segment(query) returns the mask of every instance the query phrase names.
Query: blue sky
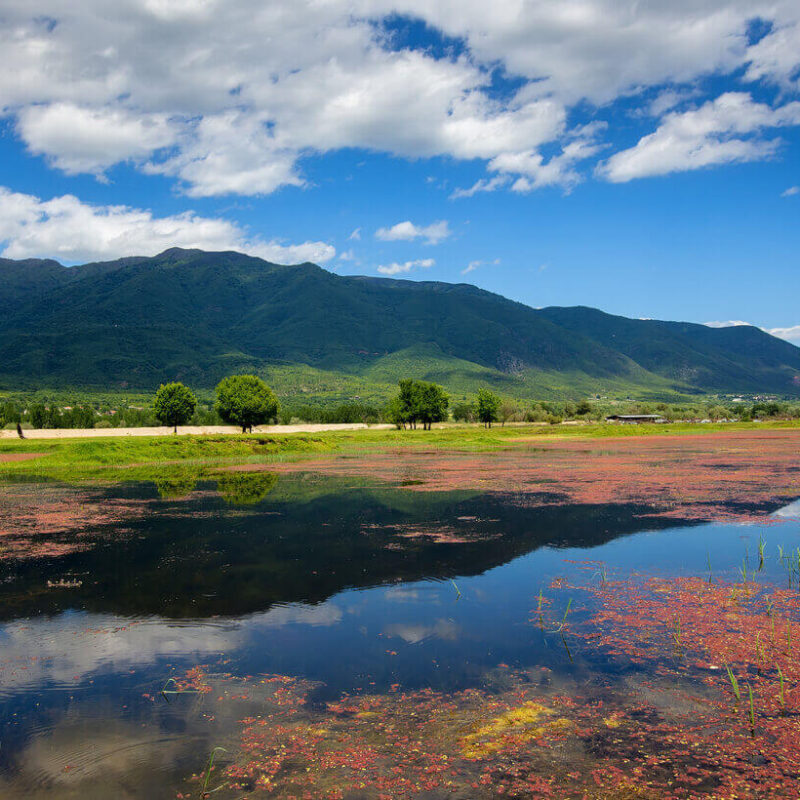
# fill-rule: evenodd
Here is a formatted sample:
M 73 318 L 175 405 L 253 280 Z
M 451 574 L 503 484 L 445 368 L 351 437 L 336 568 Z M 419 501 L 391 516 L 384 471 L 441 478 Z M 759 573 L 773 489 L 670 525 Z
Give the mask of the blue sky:
M 795 1 L 721 0 L 626 4 L 611 0 L 495 0 L 491 8 L 476 0 L 270 0 L 77 0 L 67 8 L 58 0 L 5 0 L 0 26 L 5 65 L 0 81 L 0 251 L 9 258 L 52 257 L 66 263 L 158 252 L 172 245 L 241 250 L 287 264 L 310 259 L 339 274 L 387 275 L 420 280 L 467 281 L 533 306 L 585 304 L 628 316 L 758 324 L 800 344 L 800 232 L 800 8 Z

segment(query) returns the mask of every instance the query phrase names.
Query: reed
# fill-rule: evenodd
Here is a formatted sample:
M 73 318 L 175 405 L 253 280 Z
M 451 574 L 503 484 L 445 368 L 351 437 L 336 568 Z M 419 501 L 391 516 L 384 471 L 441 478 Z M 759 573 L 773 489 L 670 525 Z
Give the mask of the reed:
M 161 690 L 160 693 L 166 702 L 169 703 L 169 699 L 168 695 L 174 695 L 199 693 L 199 690 L 193 689 L 181 688 L 177 681 L 173 678 L 168 678 Z M 172 684 L 177 688 L 171 689 L 166 688 Z
M 215 759 L 218 752 L 228 752 L 225 748 L 217 746 L 213 750 L 206 766 L 204 779 L 200 795 L 201 799 L 206 798 L 211 794 L 225 787 L 226 783 L 222 784 L 211 791 L 208 788 Z
M 741 694 L 738 682 L 729 665 L 725 662 L 725 666 L 727 673 L 732 689 L 737 701 L 741 701 Z
M 562 631 L 566 623 L 568 615 L 571 609 L 572 597 L 568 601 L 563 618 L 556 631 Z
M 755 724 L 754 701 L 754 697 L 752 687 L 748 684 L 749 708 L 749 717 L 751 729 L 751 736 L 755 737 Z
M 679 647 L 681 643 L 681 625 L 680 618 L 676 616 L 674 620 L 672 635 L 674 640 L 675 644 Z
M 458 600 L 462 597 L 462 593 L 461 593 L 459 588 L 456 583 L 452 578 L 451 582 L 456 592 L 456 600 Z
M 785 680 L 780 665 L 776 665 L 779 678 L 779 701 L 781 708 L 785 710 Z
M 764 566 L 766 541 L 760 536 L 759 536 L 758 548 L 759 562 L 758 571 L 761 572 Z

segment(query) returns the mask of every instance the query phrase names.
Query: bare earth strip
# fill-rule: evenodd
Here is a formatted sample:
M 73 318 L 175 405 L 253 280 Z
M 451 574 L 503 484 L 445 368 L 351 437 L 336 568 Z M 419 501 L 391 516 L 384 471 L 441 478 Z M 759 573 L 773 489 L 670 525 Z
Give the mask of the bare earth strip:
M 173 429 L 169 427 L 139 427 L 135 428 L 57 429 L 29 430 L 23 431 L 26 439 L 49 439 L 142 436 L 162 436 L 173 435 Z M 393 428 L 395 426 L 386 424 L 367 425 L 362 423 L 350 424 L 309 424 L 264 426 L 254 427 L 254 433 L 270 434 L 305 433 L 314 433 L 328 431 L 340 431 L 366 429 L 376 430 Z M 178 426 L 178 435 L 198 435 L 241 434 L 241 429 L 236 426 Z M 0 439 L 18 439 L 16 431 L 0 431 Z
M 15 453 L 13 454 L 0 454 L 0 463 L 9 462 L 14 462 L 28 460 L 40 457 L 47 454 L 43 453 Z

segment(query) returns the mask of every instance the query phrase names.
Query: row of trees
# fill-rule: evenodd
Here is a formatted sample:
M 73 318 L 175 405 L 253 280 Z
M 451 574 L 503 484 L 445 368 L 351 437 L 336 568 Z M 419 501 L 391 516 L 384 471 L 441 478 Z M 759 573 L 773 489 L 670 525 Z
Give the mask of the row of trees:
M 464 422 L 480 422 L 488 427 L 495 422 L 543 422 L 555 424 L 565 420 L 601 420 L 609 413 L 634 414 L 659 414 L 670 420 L 746 420 L 800 418 L 800 405 L 774 400 L 751 402 L 696 402 L 674 403 L 613 402 L 597 399 L 577 402 L 541 401 L 527 404 L 501 397 L 482 387 L 473 401 L 452 403 L 442 387 L 428 382 L 406 379 L 399 382 L 399 393 L 384 407 L 356 401 L 334 404 L 279 405 L 275 395 L 263 381 L 251 374 L 226 377 L 217 387 L 215 401 L 200 401 L 190 389 L 178 382 L 160 386 L 153 404 L 131 405 L 134 399 L 120 404 L 101 398 L 89 403 L 82 397 L 67 400 L 75 405 L 62 406 L 47 398 L 24 401 L 9 399 L 0 402 L 0 428 L 57 428 L 138 427 L 165 424 L 177 428 L 178 424 L 211 425 L 225 422 L 241 426 L 243 431 L 271 421 L 289 424 L 296 422 L 325 423 L 366 423 L 391 422 L 399 428 L 430 428 L 433 423 L 451 419 Z
M 243 432 L 251 431 L 254 426 L 268 423 L 276 420 L 279 409 L 279 403 L 273 391 L 257 376 L 249 375 L 236 375 L 224 378 L 216 387 L 215 409 L 223 421 L 240 426 Z M 153 407 L 157 419 L 177 431 L 177 426 L 184 425 L 193 417 L 197 404 L 197 398 L 191 390 L 179 381 L 160 385 L 154 400 Z
M 424 430 L 430 430 L 432 423 L 448 420 L 449 397 L 442 387 L 436 384 L 412 379 L 399 380 L 399 392 L 387 405 L 385 417 L 399 428 L 408 428 L 416 429 L 418 423 L 422 424 Z M 498 410 L 501 404 L 501 399 L 488 389 L 480 388 L 475 403 L 469 405 L 469 414 L 488 427 L 498 419 Z

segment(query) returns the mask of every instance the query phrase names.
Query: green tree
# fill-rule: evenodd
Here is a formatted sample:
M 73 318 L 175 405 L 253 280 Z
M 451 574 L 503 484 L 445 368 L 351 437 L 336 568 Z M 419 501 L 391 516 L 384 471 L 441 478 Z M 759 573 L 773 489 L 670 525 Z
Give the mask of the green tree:
M 34 403 L 28 410 L 28 414 L 30 423 L 34 429 L 43 429 L 47 420 L 48 412 L 44 405 L 40 403 Z
M 403 378 L 399 383 L 399 394 L 391 400 L 386 409 L 386 415 L 398 428 L 403 427 L 407 424 L 415 429 L 417 422 L 422 422 L 424 430 L 430 430 L 431 423 L 446 420 L 449 398 L 442 387 L 432 383 Z
M 0 408 L 0 427 L 10 424 L 16 425 L 16 424 L 21 422 L 22 418 L 20 408 L 12 401 L 5 401 Z
M 177 426 L 185 424 L 191 419 L 197 404 L 197 399 L 191 390 L 180 382 L 173 382 L 166 384 L 162 384 L 156 394 L 153 405 L 154 412 L 158 420 L 164 424 L 173 427 L 177 434 Z
M 499 397 L 488 389 L 484 388 L 479 388 L 476 406 L 477 414 L 479 421 L 483 422 L 485 426 L 490 428 L 492 423 L 498 419 L 498 411 L 501 401 Z
M 449 403 L 449 397 L 441 386 L 431 383 L 417 382 L 417 410 L 424 429 L 430 430 L 432 422 L 440 422 L 446 420 Z
M 452 411 L 454 421 L 471 422 L 475 422 L 475 411 L 474 404 L 463 402 L 453 406 Z
M 216 388 L 217 399 L 215 407 L 221 418 L 226 422 L 241 426 L 243 432 L 252 431 L 253 426 L 267 423 L 278 415 L 279 407 L 278 400 L 270 388 L 259 378 L 253 375 L 235 375 L 224 378 Z

